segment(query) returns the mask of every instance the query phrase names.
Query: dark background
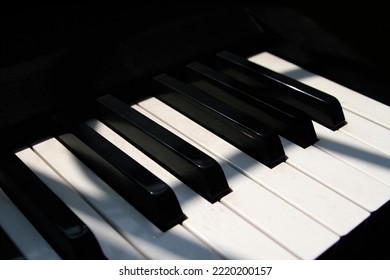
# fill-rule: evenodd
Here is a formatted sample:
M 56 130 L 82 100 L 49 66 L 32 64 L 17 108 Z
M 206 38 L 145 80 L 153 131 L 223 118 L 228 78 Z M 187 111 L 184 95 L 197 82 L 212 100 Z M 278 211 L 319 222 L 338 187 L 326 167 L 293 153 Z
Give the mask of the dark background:
M 343 41 L 352 48 L 376 63 L 381 65 L 388 66 L 390 62 L 390 42 L 389 38 L 390 32 L 390 19 L 389 10 L 385 1 L 299 1 L 301 0 L 294 1 L 290 0 L 284 2 L 301 11 L 321 26 Z
M 135 33 L 168 21 L 196 14 L 203 11 L 215 9 L 236 4 L 251 6 L 266 4 L 275 5 L 279 3 L 293 7 L 301 11 L 320 25 L 369 58 L 382 65 L 390 62 L 388 33 L 390 29 L 388 10 L 385 6 L 386 1 L 353 1 L 345 3 L 339 0 L 335 5 L 334 1 L 300 1 L 284 0 L 286 1 L 225 1 L 218 3 L 182 3 L 178 1 L 142 1 L 143 4 L 132 4 L 112 5 L 91 3 L 91 5 L 69 5 L 41 6 L 31 5 L 10 7 L 1 11 L 0 67 L 16 64 L 22 61 L 55 51 L 89 42 L 100 44 L 110 41 L 121 40 Z M 130 0 L 129 3 L 137 3 Z
M 304 48 L 307 46 L 321 53 L 334 45 L 334 37 L 352 50 L 357 51 L 364 58 L 378 66 L 378 70 L 372 71 L 360 66 L 362 72 L 359 80 L 366 80 L 367 75 L 375 76 L 380 72 L 384 85 L 366 91 L 373 98 L 385 103 L 389 100 L 387 89 L 388 66 L 390 62 L 389 45 L 387 38 L 390 28 L 385 2 L 365 1 L 354 1 L 352 5 L 334 4 L 330 1 L 275 0 L 263 1 L 225 1 L 204 3 L 171 1 L 143 1 L 138 3 L 130 0 L 127 4 L 100 4 L 96 1 L 89 4 L 77 4 L 33 5 L 13 6 L 0 9 L 0 130 L 49 111 L 59 105 L 72 108 L 85 102 L 108 88 L 129 78 L 134 80 L 143 75 L 155 73 L 174 61 L 179 62 L 191 57 L 197 52 L 207 51 L 208 45 L 222 45 L 214 36 L 206 35 L 201 43 L 191 34 L 184 34 L 183 39 L 176 37 L 168 38 L 158 32 L 162 25 L 165 33 L 170 23 L 182 33 L 186 33 L 186 27 L 180 27 L 181 21 L 208 12 L 244 6 L 249 11 L 256 11 L 265 22 L 289 40 Z M 229 28 L 220 27 L 216 34 L 220 33 L 222 38 L 229 38 Z M 349 50 L 337 46 L 332 52 L 344 52 L 344 56 L 349 56 Z M 199 27 L 197 36 L 201 38 L 202 33 L 207 27 Z M 295 16 L 290 19 L 289 9 L 296 11 Z M 364 93 L 366 88 L 358 85 L 357 89 Z M 169 40 L 178 40 L 184 47 Z M 241 34 L 236 30 L 231 36 L 236 36 Z M 115 48 L 123 43 L 125 48 Z M 218 25 L 218 18 L 211 24 Z M 335 59 L 336 68 L 341 64 Z M 126 55 L 128 60 L 122 63 Z M 324 48 L 318 51 L 317 46 Z M 369 85 L 377 84 L 376 80 Z M 147 30 L 155 30 L 149 34 Z M 107 57 L 105 64 L 101 62 Z M 156 63 L 161 69 L 151 63 Z M 349 75 L 347 70 L 343 73 Z

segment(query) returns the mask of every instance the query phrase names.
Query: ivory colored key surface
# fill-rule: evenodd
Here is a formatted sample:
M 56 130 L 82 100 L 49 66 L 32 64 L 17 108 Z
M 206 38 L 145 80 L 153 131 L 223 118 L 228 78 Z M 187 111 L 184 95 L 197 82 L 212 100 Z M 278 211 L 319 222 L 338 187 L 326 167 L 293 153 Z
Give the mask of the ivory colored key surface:
M 288 259 L 295 257 L 279 245 L 219 202 L 212 204 L 198 195 L 172 175 L 148 157 L 136 149 L 126 141 L 114 133 L 98 121 L 88 123 L 105 137 L 150 170 L 157 176 L 173 188 L 184 212 L 188 218 L 183 222 L 183 226 L 187 228 L 226 258 L 231 259 Z
M 386 185 L 351 166 L 339 160 L 314 146 L 304 149 L 287 140 L 282 137 L 282 142 L 286 152 L 289 156 L 287 163 L 293 166 L 327 186 L 336 192 L 371 212 L 375 211 L 390 199 L 390 188 Z
M 380 151 L 390 156 L 390 129 L 386 129 L 385 127 L 378 125 L 366 119 L 347 110 L 345 110 L 345 114 L 348 120 L 348 125 L 344 126 L 340 131 L 351 136 Z
M 312 259 L 318 256 L 339 239 L 339 237 L 309 217 L 268 191 L 261 187 L 252 180 L 243 175 L 225 163 L 222 167 L 229 183 L 233 191 L 224 197 L 221 202 L 227 206 L 264 232 L 279 243 L 301 258 L 308 259 Z M 134 147 L 99 121 L 93 120 L 88 123 L 97 131 L 112 143 L 116 145 L 126 152 L 135 157 L 147 167 L 151 170 L 162 169 L 158 165 L 143 155 Z M 170 176 L 161 171 L 162 177 Z
M 387 155 L 357 140 L 356 139 L 338 131 L 334 132 L 331 132 L 325 128 L 315 123 L 315 129 L 320 140 L 315 146 L 364 172 L 385 184 L 390 185 L 390 156 Z
M 249 58 L 249 60 L 277 72 L 282 73 L 290 77 L 295 78 L 301 82 L 335 96 L 340 102 L 343 107 L 361 116 L 379 124 L 390 130 L 390 111 L 389 107 L 383 104 L 358 93 L 334 82 L 303 69 L 298 66 L 267 52 L 263 52 Z M 346 115 L 347 123 L 349 118 Z
M 165 233 L 161 231 L 137 211 L 103 181 L 93 173 L 61 144 L 53 138 L 33 146 L 33 149 L 53 168 L 89 202 L 106 220 L 130 242 L 140 250 L 147 258 L 154 259 L 219 259 L 217 255 L 180 225 L 175 226 Z
M 106 257 L 110 259 L 144 259 L 141 253 L 137 250 L 115 230 L 89 205 L 84 201 L 74 189 L 57 174 L 35 153 L 31 149 L 27 148 L 16 153 L 17 156 L 66 204 L 91 230 L 97 239 Z
M 384 153 L 390 156 L 390 130 L 382 126 L 376 124 L 358 115 L 347 110 L 345 110 L 345 115 L 349 123 L 338 131 L 340 131 L 353 137 L 378 150 L 382 153 Z
M 369 216 L 368 212 L 311 178 L 292 167 L 284 163 L 281 164 L 272 169 L 267 168 L 218 137 L 217 137 L 159 101 L 154 98 L 151 98 L 140 103 L 141 106 L 171 126 L 171 131 L 175 130 L 189 137 L 195 142 L 199 144 L 236 168 L 260 184 L 268 189 L 341 236 L 348 233 Z
M 31 224 L 27 219 L 0 188 L 0 223 L 4 230 L 12 239 L 17 246 L 21 251 L 26 259 L 44 260 L 51 259 L 60 259 L 60 257 L 40 234 Z

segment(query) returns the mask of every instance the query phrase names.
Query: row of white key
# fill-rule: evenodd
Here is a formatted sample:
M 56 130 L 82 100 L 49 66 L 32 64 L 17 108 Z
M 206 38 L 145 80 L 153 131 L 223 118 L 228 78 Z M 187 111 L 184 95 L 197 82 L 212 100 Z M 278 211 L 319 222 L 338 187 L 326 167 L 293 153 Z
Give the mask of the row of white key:
M 226 170 L 227 163 L 235 168 L 265 188 L 272 192 L 340 236 L 347 234 L 369 216 L 369 212 L 375 211 L 390 199 L 390 188 L 385 184 L 360 171 L 315 147 L 303 149 L 283 139 L 283 143 L 290 159 L 272 169 L 265 167 L 220 138 L 211 133 L 168 106 L 153 97 L 133 107 L 169 130 L 215 158 L 222 166 L 227 174 L 228 180 L 231 178 Z M 240 186 L 241 182 L 238 178 L 238 187 L 233 187 L 236 193 L 240 195 Z M 299 233 L 304 236 L 306 232 L 304 225 Z M 257 196 L 252 196 L 252 204 L 256 203 Z M 291 231 L 286 230 L 284 235 L 288 235 Z
M 286 258 L 295 257 L 288 251 L 301 258 L 315 258 L 338 240 L 336 235 L 290 205 L 259 186 L 254 182 L 227 165 L 223 166 L 234 192 L 223 199 L 223 203 L 246 219 L 249 223 L 244 220 L 219 203 L 212 205 L 194 193 L 175 178 L 134 148 L 130 144 L 100 123 L 96 122 L 89 124 L 116 145 L 140 162 L 173 187 L 185 213 L 190 218 L 182 224 L 206 243 L 223 257 L 236 259 L 253 258 Z M 177 258 L 181 253 L 170 255 L 166 252 L 160 253 L 166 245 L 166 236 L 172 234 L 175 230 L 158 234 L 163 238 L 158 238 L 155 228 L 153 233 L 138 229 L 134 233 L 134 217 L 143 218 L 134 210 L 129 220 L 130 206 L 118 196 L 102 181 L 89 170 L 57 141 L 53 138 L 33 146 L 34 151 L 44 158 L 46 164 L 30 149 L 20 151 L 16 154 L 52 189 L 75 211 L 82 220 L 87 223 L 98 236 L 99 241 L 104 244 L 104 238 L 99 237 L 99 231 L 107 232 L 107 229 L 96 229 L 85 214 L 94 210 L 88 209 L 89 204 L 104 217 L 132 244 L 150 258 Z M 184 257 L 190 258 L 209 257 L 198 253 Z M 177 245 L 180 236 L 174 236 L 169 240 Z M 102 247 L 107 247 L 105 254 L 117 246 L 110 244 Z M 182 244 L 181 250 L 188 253 L 194 250 L 188 250 L 188 246 Z M 107 254 L 112 258 L 120 258 L 118 254 Z M 56 170 L 60 177 L 49 168 L 46 163 Z M 81 202 L 78 193 L 89 203 Z M 147 253 L 147 247 L 155 247 L 153 251 Z M 141 224 L 151 226 L 144 220 Z M 273 240 L 284 246 L 288 250 L 284 249 Z M 78 207 L 71 207 L 74 203 L 78 203 Z M 168 252 L 176 251 L 169 247 Z M 301 228 L 305 228 L 305 233 L 301 232 Z M 149 239 L 146 245 L 143 239 Z
M 218 202 L 211 204 L 199 196 L 169 173 L 140 153 L 132 149 L 126 141 L 123 141 L 121 148 L 142 164 L 146 164 L 149 169 L 173 188 L 182 208 L 188 219 L 174 228 L 164 233 L 150 230 L 151 225 L 145 221 L 140 222 L 133 219 L 138 216 L 127 209 L 131 207 L 126 203 L 121 204 L 117 202 L 105 203 L 116 195 L 105 185 L 104 190 L 110 193 L 93 200 L 102 190 L 102 180 L 94 189 L 83 195 L 101 211 L 105 211 L 105 215 L 112 215 L 111 222 L 115 224 L 128 239 L 143 252 L 148 249 L 155 251 L 147 253 L 147 257 L 161 259 L 175 256 L 164 255 L 157 250 L 166 250 L 168 254 L 176 251 L 176 257 L 190 258 L 212 258 L 212 252 L 216 251 L 220 257 L 231 259 L 280 259 L 290 259 L 295 257 L 261 232 Z M 66 161 L 66 157 L 72 157 L 54 138 L 33 147 L 53 168 L 68 180 L 72 180 L 71 184 L 81 189 L 89 182 L 75 182 L 80 177 L 85 177 L 86 170 L 80 170 L 81 163 L 74 158 L 70 161 Z M 205 246 L 198 239 L 199 239 L 212 248 L 207 255 L 196 254 L 196 250 Z M 120 217 L 113 217 L 118 213 Z M 69 167 L 72 171 L 66 171 Z M 233 225 L 236 230 L 232 230 Z
M 347 234 L 349 232 L 369 216 L 369 213 L 360 207 L 326 187 L 317 181 L 295 169 L 286 163 L 282 163 L 272 169 L 268 168 L 242 152 L 227 142 L 213 134 L 160 101 L 154 98 L 151 98 L 138 104 L 149 112 L 148 116 L 171 131 L 200 149 L 204 150 L 212 156 L 223 165 L 226 162 L 267 189 L 319 222 L 340 236 Z M 139 110 L 137 106 L 134 107 Z
M 229 184 L 233 191 L 221 199 L 221 203 L 231 209 L 257 228 L 300 258 L 308 259 L 315 258 L 338 240 L 338 236 L 325 228 L 287 203 L 261 187 L 254 181 L 236 171 L 228 165 L 221 164 Z M 223 211 L 228 211 L 218 203 L 212 205 L 202 198 L 198 196 L 190 201 L 184 201 L 182 192 L 185 188 L 180 189 L 175 186 L 180 182 L 147 157 L 138 151 L 125 140 L 98 121 L 94 121 L 89 124 L 103 136 L 126 152 L 168 184 L 173 187 L 184 212 L 190 218 L 182 224 L 185 226 L 203 212 L 205 216 L 200 217 L 206 224 L 210 231 L 213 227 L 217 227 L 210 234 L 209 240 L 204 240 L 213 247 L 225 237 L 227 243 L 246 240 L 249 244 L 238 244 L 244 251 L 240 253 L 243 258 L 256 257 L 258 249 L 267 255 L 269 254 L 259 238 L 264 236 L 257 230 L 253 237 L 246 233 L 248 226 L 237 223 L 238 215 L 231 215 L 222 225 Z M 214 222 L 208 216 L 218 208 L 219 214 L 212 214 L 215 218 Z M 225 248 L 226 244 L 221 243 L 220 247 Z M 201 223 L 196 226 L 201 228 Z M 231 248 L 232 252 L 237 249 Z M 194 230 L 199 231 L 194 226 Z M 304 233 L 300 230 L 304 228 Z

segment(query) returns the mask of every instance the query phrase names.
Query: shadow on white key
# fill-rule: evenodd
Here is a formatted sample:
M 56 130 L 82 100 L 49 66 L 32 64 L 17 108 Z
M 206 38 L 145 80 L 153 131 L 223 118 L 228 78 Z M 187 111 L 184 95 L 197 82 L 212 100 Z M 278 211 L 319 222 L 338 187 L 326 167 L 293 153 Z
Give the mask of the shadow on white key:
M 190 138 L 192 142 L 196 143 L 203 147 L 238 170 L 300 210 L 330 229 L 340 236 L 345 235 L 367 218 L 370 214 L 362 208 L 355 204 L 308 176 L 285 163 L 280 164 L 271 170 L 247 155 L 243 153 L 225 141 L 211 133 L 163 103 L 154 98 L 151 98 L 138 104 L 159 118 L 164 121 L 166 126 L 175 133 L 179 134 L 186 139 Z
M 57 174 L 37 155 L 30 149 L 28 148 L 15 153 L 33 172 L 37 176 L 44 182 L 46 186 L 58 196 L 92 231 L 100 245 L 102 250 L 107 258 L 112 259 L 144 259 L 141 253 L 137 250 L 114 229 L 92 208 L 80 197 L 78 193 Z
M 5 232 L 9 235 L 26 259 L 35 260 L 56 260 L 60 259 L 59 255 L 55 251 L 40 234 L 16 206 L 0 188 L 0 223 Z
M 221 258 L 180 225 L 175 226 L 166 232 L 162 232 L 143 216 L 109 186 L 91 171 L 60 143 L 56 139 L 52 138 L 33 146 L 34 150 L 43 158 L 73 187 L 79 192 L 86 201 L 108 221 L 113 227 L 145 256 L 150 259 L 217 259 Z
M 386 185 L 379 181 L 323 151 L 314 146 L 304 149 L 283 138 L 282 139 L 283 146 L 288 157 L 287 163 L 303 172 L 318 181 L 327 186 L 336 192 L 364 208 L 369 212 L 373 212 L 378 209 L 390 199 L 390 188 Z
M 338 131 L 333 132 L 319 125 L 314 123 L 318 138 L 321 139 L 314 146 L 326 152 L 351 165 L 387 185 L 390 186 L 390 157 L 371 147 L 345 134 Z
M 305 259 L 313 259 L 317 257 L 338 240 L 338 236 L 333 233 L 309 217 L 265 189 L 261 187 L 255 182 L 226 164 L 223 164 L 222 167 L 227 177 L 230 186 L 234 191 L 222 198 L 221 202 L 230 208 L 241 216 L 264 232 L 269 236 L 299 257 Z M 134 147 L 99 121 L 91 120 L 89 125 L 128 154 L 136 158 L 139 162 L 143 162 L 145 167 L 155 171 L 162 168 L 142 154 Z M 160 179 L 167 179 L 166 171 L 160 170 Z
M 376 124 L 366 119 L 347 110 L 344 110 L 344 114 L 346 119 L 348 123 L 344 126 L 338 130 L 342 132 L 351 136 L 372 147 L 378 150 L 382 153 L 384 153 L 390 156 L 390 130 L 386 128 Z

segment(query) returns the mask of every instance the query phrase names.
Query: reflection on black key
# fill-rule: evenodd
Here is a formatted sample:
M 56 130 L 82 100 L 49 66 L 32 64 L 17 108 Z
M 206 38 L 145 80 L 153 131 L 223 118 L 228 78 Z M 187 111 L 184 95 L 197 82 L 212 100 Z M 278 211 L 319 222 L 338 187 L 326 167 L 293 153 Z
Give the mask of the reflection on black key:
M 191 84 L 218 99 L 263 123 L 275 130 L 282 136 L 286 138 L 300 146 L 305 148 L 315 143 L 317 139 L 313 125 L 310 119 L 305 113 L 279 101 L 256 97 L 256 94 L 252 94 L 252 89 L 240 82 L 231 78 L 224 74 L 214 70 L 198 62 L 194 62 L 187 65 L 188 68 L 199 74 L 198 80 L 192 78 Z
M 70 128 L 75 135 L 68 133 L 62 134 L 57 137 L 61 143 L 65 146 L 81 160 L 85 164 L 114 189 L 124 198 L 161 230 L 165 231 L 180 223 L 186 218 L 172 189 L 157 177 L 99 134 L 86 124 L 76 124 Z
M 249 61 L 230 52 L 225 51 L 217 54 L 218 58 L 214 62 L 216 67 L 221 71 L 256 89 L 256 93 L 263 95 L 270 98 L 274 98 L 304 111 L 315 121 L 333 130 L 338 129 L 346 123 L 340 103 L 335 97 L 304 84 L 287 76 L 278 73 Z
M 103 122 L 154 160 L 181 180 L 199 194 L 208 200 L 213 203 L 231 191 L 228 185 L 222 169 L 215 160 L 211 158 L 185 141 L 149 119 L 143 115 L 117 99 L 108 95 L 98 99 L 98 103 L 101 111 L 101 121 Z
M 0 162 L 0 185 L 3 190 L 30 221 L 40 233 L 51 245 L 63 259 L 106 259 L 95 237 L 88 227 L 48 188 L 36 176 L 23 162 L 14 155 L 2 155 Z
M 240 113 L 240 112 L 195 88 L 187 85 L 167 74 L 162 74 L 155 77 L 155 79 L 170 88 L 163 93 L 158 95 L 159 99 L 166 103 L 217 135 L 234 145 L 243 151 L 271 168 L 284 161 L 286 157 L 281 142 L 277 134 L 272 130 L 251 118 Z
M 0 225 L 0 260 L 18 260 L 25 259 L 25 258 L 22 253 L 19 249 L 4 230 Z

